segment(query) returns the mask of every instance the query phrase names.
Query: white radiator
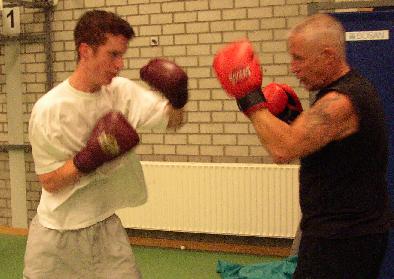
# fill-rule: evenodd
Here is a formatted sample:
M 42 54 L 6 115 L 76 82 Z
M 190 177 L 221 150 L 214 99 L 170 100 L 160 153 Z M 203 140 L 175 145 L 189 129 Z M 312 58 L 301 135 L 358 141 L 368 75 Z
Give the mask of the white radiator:
M 182 163 L 150 162 L 144 161 L 142 164 L 148 189 L 148 202 L 140 207 L 123 209 L 117 212 L 126 228 L 131 228 L 180 232 L 187 232 L 286 238 L 294 238 L 300 216 L 298 197 L 298 165 L 250 164 L 204 163 Z

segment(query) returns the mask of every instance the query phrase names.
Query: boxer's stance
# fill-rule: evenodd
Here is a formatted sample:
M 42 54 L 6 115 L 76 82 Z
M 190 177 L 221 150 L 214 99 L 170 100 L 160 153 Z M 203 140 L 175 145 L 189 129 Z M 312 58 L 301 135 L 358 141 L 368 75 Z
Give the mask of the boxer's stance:
M 156 128 L 177 127 L 181 125 L 184 106 L 188 100 L 187 74 L 173 62 L 162 59 L 151 60 L 140 72 L 142 79 L 161 93 L 165 98 L 154 92 L 144 89 L 128 79 L 117 76 L 123 67 L 123 57 L 134 34 L 132 27 L 125 21 L 113 13 L 95 10 L 84 13 L 79 20 L 74 31 L 75 42 L 78 59 L 76 68 L 70 77 L 51 90 L 35 103 L 29 125 L 29 132 L 36 172 L 42 187 L 42 193 L 36 216 L 30 225 L 25 261 L 24 279 L 42 279 L 101 278 L 122 279 L 141 278 L 125 231 L 118 217 L 114 214 L 117 209 L 144 204 L 147 196 L 142 168 L 132 149 L 140 142 L 136 128 Z
M 281 109 L 297 112 L 297 99 L 290 89 L 282 85 L 260 92 L 261 78 L 260 65 L 248 41 L 236 42 L 220 50 L 215 57 L 213 66 L 220 82 L 228 94 L 236 99 L 241 110 L 250 118 L 263 145 L 277 163 L 284 163 L 301 158 L 300 179 L 300 201 L 302 213 L 301 228 L 303 233 L 300 245 L 298 265 L 293 278 L 314 279 L 334 278 L 339 279 L 370 279 L 377 278 L 380 265 L 386 248 L 389 225 L 388 197 L 386 179 L 388 148 L 388 141 L 383 110 L 376 91 L 369 81 L 348 65 L 345 55 L 344 30 L 340 23 L 330 16 L 321 14 L 306 19 L 291 30 L 289 37 L 289 52 L 292 58 L 291 69 L 306 89 L 317 92 L 316 99 L 310 109 L 301 113 L 291 124 L 282 114 Z

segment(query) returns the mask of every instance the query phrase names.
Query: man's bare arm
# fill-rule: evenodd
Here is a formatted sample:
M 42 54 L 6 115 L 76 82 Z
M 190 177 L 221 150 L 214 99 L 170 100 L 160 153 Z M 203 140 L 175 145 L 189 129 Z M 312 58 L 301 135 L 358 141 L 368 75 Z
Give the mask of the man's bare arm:
M 54 171 L 44 174 L 38 175 L 38 178 L 43 188 L 48 192 L 55 192 L 59 191 L 64 188 L 69 187 L 76 183 L 82 175 L 76 168 L 73 163 L 73 160 L 68 160 L 63 166 Z
M 314 104 L 310 110 L 303 112 L 290 126 L 275 117 L 265 109 L 254 113 L 251 118 L 256 131 L 262 143 L 273 158 L 276 163 L 286 163 L 298 158 L 305 156 L 320 149 L 324 146 L 333 141 L 342 139 L 358 131 L 358 118 L 350 99 L 345 95 L 334 92 L 330 92 Z

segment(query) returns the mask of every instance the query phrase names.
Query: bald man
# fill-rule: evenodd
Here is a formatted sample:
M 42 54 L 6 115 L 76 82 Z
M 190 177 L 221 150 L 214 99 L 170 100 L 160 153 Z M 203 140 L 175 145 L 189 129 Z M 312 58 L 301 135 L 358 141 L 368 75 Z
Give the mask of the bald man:
M 290 124 L 280 120 L 263 106 L 248 115 L 261 142 L 276 163 L 287 163 L 297 159 L 301 159 L 300 176 L 300 202 L 302 214 L 301 226 L 302 234 L 298 255 L 298 264 L 293 278 L 314 279 L 368 279 L 377 278 L 380 265 L 386 249 L 389 226 L 389 213 L 386 177 L 388 153 L 388 140 L 383 109 L 376 91 L 371 83 L 347 63 L 344 30 L 341 24 L 331 16 L 320 14 L 305 19 L 291 30 L 288 39 L 291 62 L 291 70 L 307 90 L 317 93 L 315 100 L 310 109 L 303 112 Z
M 307 90 L 318 91 L 315 101 L 310 110 L 304 113 L 287 132 L 294 140 L 283 142 L 288 150 L 280 154 L 281 160 L 297 157 L 301 157 L 300 182 L 300 201 L 302 212 L 301 228 L 303 233 L 298 254 L 300 259 L 293 278 L 377 278 L 380 266 L 386 249 L 389 224 L 389 212 L 386 176 L 388 152 L 388 140 L 383 110 L 377 93 L 372 84 L 347 63 L 343 26 L 332 17 L 324 14 L 318 14 L 307 19 L 293 28 L 289 36 L 289 52 L 292 58 L 291 69 Z

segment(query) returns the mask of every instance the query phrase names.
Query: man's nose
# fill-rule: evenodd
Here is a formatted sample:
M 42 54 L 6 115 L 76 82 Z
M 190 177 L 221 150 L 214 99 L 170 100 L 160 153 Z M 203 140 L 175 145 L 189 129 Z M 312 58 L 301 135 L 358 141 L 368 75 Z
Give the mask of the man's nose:
M 118 57 L 115 61 L 115 65 L 118 70 L 122 70 L 124 67 L 124 61 L 122 57 Z
M 293 62 L 295 61 L 291 61 L 290 66 L 290 70 L 292 73 L 296 73 L 298 70 L 298 66 L 297 68 L 296 63 Z

